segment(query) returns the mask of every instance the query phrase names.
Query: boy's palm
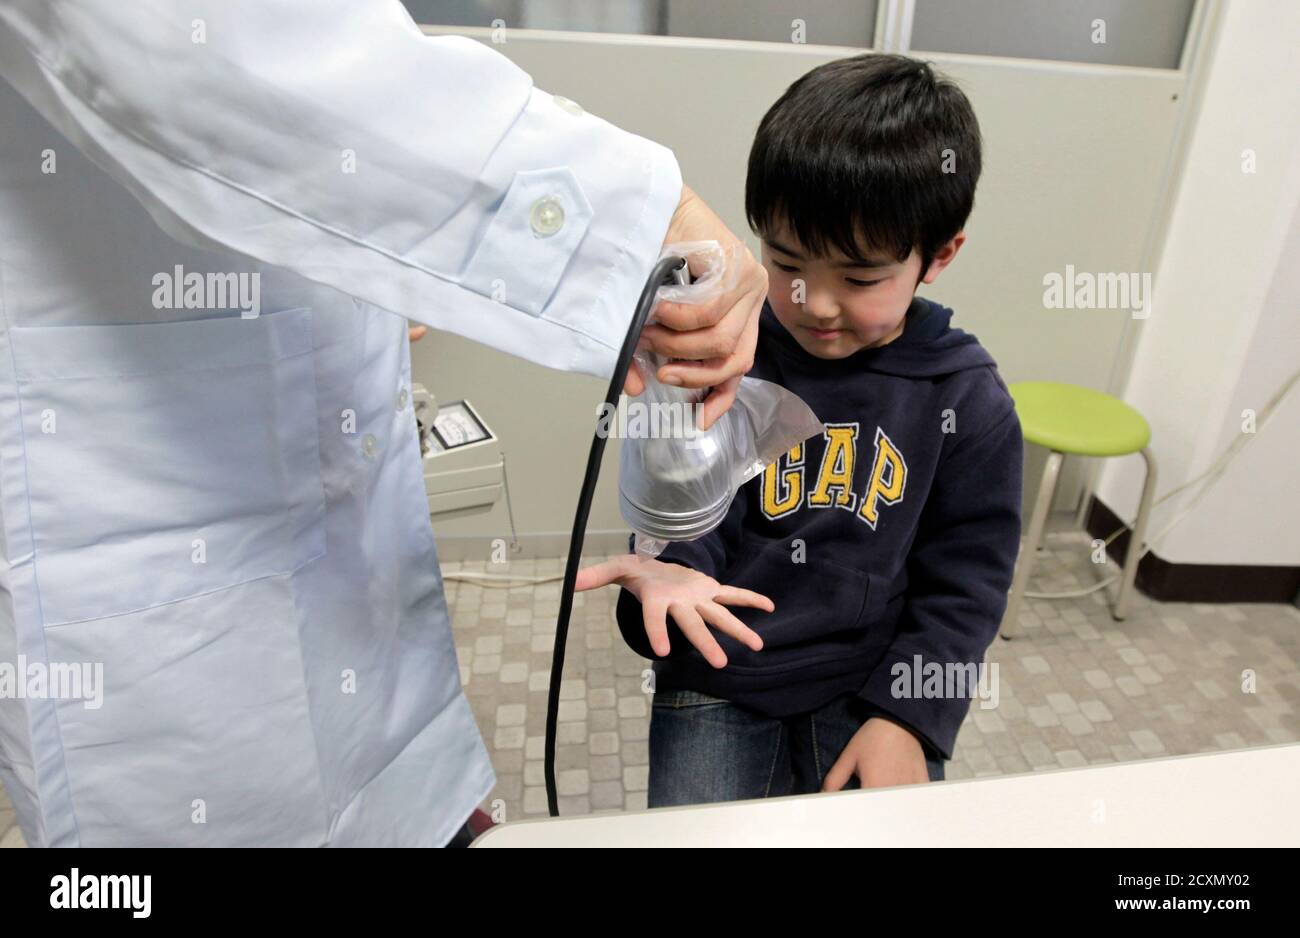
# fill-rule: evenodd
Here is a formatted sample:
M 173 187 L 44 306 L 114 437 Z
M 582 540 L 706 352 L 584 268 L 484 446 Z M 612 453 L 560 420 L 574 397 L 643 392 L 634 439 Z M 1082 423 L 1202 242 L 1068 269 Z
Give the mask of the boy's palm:
M 749 590 L 722 585 L 714 579 L 687 567 L 629 554 L 578 571 L 574 591 L 589 590 L 616 583 L 635 595 L 642 605 L 645 628 L 655 654 L 662 657 L 670 652 L 666 616 L 670 614 L 685 636 L 715 669 L 725 667 L 728 659 L 710 631 L 710 626 L 737 639 L 756 651 L 762 648 L 762 639 L 721 604 L 742 605 L 774 612 L 774 604 L 768 597 Z

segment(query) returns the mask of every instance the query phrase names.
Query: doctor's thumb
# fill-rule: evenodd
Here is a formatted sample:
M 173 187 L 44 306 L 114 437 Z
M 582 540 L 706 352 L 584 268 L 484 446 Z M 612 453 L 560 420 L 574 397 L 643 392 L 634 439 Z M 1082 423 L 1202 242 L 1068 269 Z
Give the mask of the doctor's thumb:
M 637 363 L 635 360 L 631 363 L 625 380 L 624 391 L 628 396 L 635 397 L 640 395 L 645 389 L 645 382 Z

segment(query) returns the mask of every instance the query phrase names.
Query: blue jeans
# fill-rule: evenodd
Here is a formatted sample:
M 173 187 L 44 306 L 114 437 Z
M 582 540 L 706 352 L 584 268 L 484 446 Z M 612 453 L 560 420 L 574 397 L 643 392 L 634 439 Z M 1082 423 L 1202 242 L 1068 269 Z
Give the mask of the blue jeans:
M 820 792 L 826 774 L 866 719 L 864 702 L 852 694 L 841 695 L 817 710 L 783 718 L 768 717 L 725 700 L 686 690 L 670 690 L 654 694 L 649 741 L 648 807 L 655 808 Z M 931 782 L 944 778 L 943 761 L 927 754 L 926 763 Z M 861 788 L 857 776 L 852 776 L 845 789 Z

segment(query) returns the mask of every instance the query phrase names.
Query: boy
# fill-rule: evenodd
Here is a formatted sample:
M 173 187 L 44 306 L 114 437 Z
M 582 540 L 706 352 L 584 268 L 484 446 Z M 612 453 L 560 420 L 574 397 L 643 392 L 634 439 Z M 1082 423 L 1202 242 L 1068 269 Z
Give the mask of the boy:
M 901 56 L 867 54 L 823 65 L 796 81 L 763 117 L 751 151 L 746 188 L 747 218 L 760 239 L 770 282 L 752 375 L 788 387 L 807 402 L 826 426 L 739 490 L 721 527 L 694 542 L 673 543 L 654 561 L 626 555 L 583 573 L 580 589 L 619 582 L 618 623 L 628 645 L 654 662 L 656 685 L 650 732 L 649 807 L 940 780 L 974 692 L 974 675 L 999 628 L 1019 546 L 1022 454 L 1020 422 L 992 357 L 966 332 L 948 327 L 952 311 L 913 294 L 920 283 L 933 283 L 960 250 L 982 163 L 979 127 L 966 96 L 924 63 Z

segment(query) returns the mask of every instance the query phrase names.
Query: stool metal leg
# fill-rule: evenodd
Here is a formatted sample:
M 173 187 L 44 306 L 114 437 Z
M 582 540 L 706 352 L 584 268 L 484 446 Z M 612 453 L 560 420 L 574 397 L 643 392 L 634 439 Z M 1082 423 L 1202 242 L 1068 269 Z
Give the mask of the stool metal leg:
M 1089 506 L 1091 499 L 1093 475 L 1095 467 L 1093 460 L 1084 460 L 1083 487 L 1079 505 L 1076 515 L 1074 527 L 1080 530 L 1085 529 Z
M 1060 451 L 1051 450 L 1048 454 L 1032 514 L 1027 537 L 1022 540 L 1006 611 L 1004 615 L 1000 634 L 1005 639 L 1013 638 L 1018 630 L 1017 618 L 1023 595 L 1028 585 L 1056 488 L 1064 455 Z
M 1114 620 L 1121 621 L 1126 618 L 1137 570 L 1144 547 L 1151 506 L 1157 483 L 1157 468 L 1153 453 L 1148 446 L 1141 451 L 1146 463 L 1146 476 L 1143 487 L 1133 533 L 1131 537 L 1123 571 L 1121 583 L 1112 613 Z

